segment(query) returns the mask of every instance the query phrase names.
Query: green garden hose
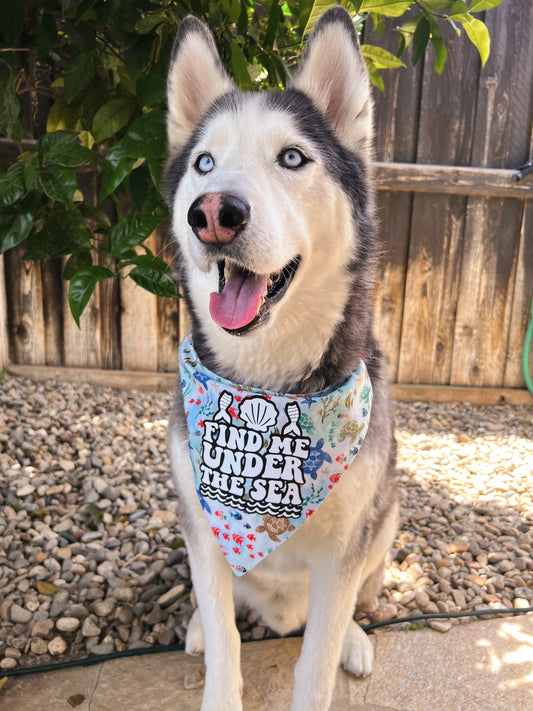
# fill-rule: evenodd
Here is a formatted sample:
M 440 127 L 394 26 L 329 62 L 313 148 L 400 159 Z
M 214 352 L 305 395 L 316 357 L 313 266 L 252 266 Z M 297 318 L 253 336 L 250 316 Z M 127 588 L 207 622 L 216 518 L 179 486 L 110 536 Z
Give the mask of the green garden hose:
M 531 318 L 526 333 L 524 344 L 522 359 L 522 366 L 524 378 L 529 391 L 533 396 L 533 383 L 529 368 L 529 358 L 533 336 L 533 302 L 532 300 L 531 313 Z

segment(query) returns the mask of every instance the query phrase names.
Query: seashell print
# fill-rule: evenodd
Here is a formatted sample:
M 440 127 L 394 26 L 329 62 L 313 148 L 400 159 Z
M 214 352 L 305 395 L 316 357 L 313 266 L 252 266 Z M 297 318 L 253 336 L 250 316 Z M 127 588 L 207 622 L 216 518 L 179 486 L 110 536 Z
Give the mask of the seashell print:
M 277 411 L 275 406 L 270 402 L 258 396 L 245 398 L 241 403 L 239 407 L 239 413 L 240 419 L 244 421 L 251 429 L 261 432 L 267 432 L 270 427 L 276 424 L 277 416 Z

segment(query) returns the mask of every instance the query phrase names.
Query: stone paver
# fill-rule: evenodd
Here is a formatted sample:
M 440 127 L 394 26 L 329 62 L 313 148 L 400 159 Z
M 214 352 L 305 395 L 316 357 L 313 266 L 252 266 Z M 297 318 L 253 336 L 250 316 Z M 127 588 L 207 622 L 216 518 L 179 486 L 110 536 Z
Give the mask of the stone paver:
M 445 635 L 430 630 L 379 634 L 377 646 L 377 662 L 365 699 L 367 703 L 411 711 L 528 711 L 533 708 L 533 615 L 477 621 L 452 627 Z
M 377 651 L 374 673 L 369 679 L 354 679 L 339 669 L 331 711 L 507 711 L 526 711 L 533 708 L 533 615 L 485 620 L 453 627 L 446 635 L 430 630 L 379 633 L 374 636 Z M 201 704 L 203 680 L 203 658 L 190 658 L 181 651 L 162 654 L 115 660 L 94 666 L 12 678 L 0 693 L 0 711 L 108 711 L 115 708 L 125 708 L 129 711 L 198 711 Z M 300 638 L 249 643 L 243 647 L 243 670 L 245 682 L 244 711 L 283 711 L 289 709 L 294 667 L 302 644 Z

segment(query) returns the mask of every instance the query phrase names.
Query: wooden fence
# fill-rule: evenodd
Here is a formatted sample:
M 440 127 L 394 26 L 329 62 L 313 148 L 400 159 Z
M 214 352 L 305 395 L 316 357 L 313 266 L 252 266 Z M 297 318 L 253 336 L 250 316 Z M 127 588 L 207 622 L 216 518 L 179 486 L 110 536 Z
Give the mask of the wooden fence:
M 450 32 L 448 61 L 441 77 L 434 74 L 432 49 L 418 65 L 387 74 L 385 96 L 376 91 L 376 172 L 380 229 L 381 263 L 376 292 L 376 331 L 389 360 L 392 383 L 431 386 L 417 391 L 434 397 L 440 385 L 457 394 L 457 387 L 510 389 L 526 401 L 521 365 L 522 349 L 533 297 L 533 173 L 515 183 L 516 168 L 532 158 L 533 70 L 533 2 L 508 0 L 485 16 L 492 38 L 491 56 L 484 69 L 472 44 Z M 8 252 L 0 263 L 0 362 L 10 361 L 12 370 L 24 365 L 53 367 L 158 372 L 175 372 L 177 345 L 188 327 L 187 316 L 178 302 L 156 298 L 123 280 L 116 284 L 100 283 L 78 329 L 70 316 L 59 264 L 38 265 L 21 261 L 22 247 Z M 153 250 L 171 258 L 167 235 L 162 231 L 151 238 Z

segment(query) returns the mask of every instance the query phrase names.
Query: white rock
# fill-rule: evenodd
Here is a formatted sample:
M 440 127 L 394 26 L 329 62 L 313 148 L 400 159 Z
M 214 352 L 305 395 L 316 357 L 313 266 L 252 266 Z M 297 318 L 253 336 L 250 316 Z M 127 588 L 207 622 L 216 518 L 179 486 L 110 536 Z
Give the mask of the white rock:
M 0 662 L 0 667 L 1 669 L 6 671 L 14 669 L 17 665 L 17 660 L 11 657 L 4 657 Z
M 32 619 L 33 615 L 30 611 L 22 607 L 16 603 L 11 606 L 10 613 L 10 618 L 12 622 L 16 623 L 27 624 Z
M 51 640 L 48 645 L 48 651 L 51 655 L 56 656 L 63 654 L 67 649 L 67 645 L 66 641 L 62 637 L 58 635 Z
M 17 489 L 16 493 L 17 497 L 23 498 L 30 495 L 36 491 L 35 486 L 34 486 L 30 484 L 26 484 L 28 485 L 24 485 L 18 489 Z
M 80 625 L 80 620 L 75 617 L 65 617 L 59 618 L 56 622 L 57 629 L 61 632 L 73 632 L 77 630 Z

